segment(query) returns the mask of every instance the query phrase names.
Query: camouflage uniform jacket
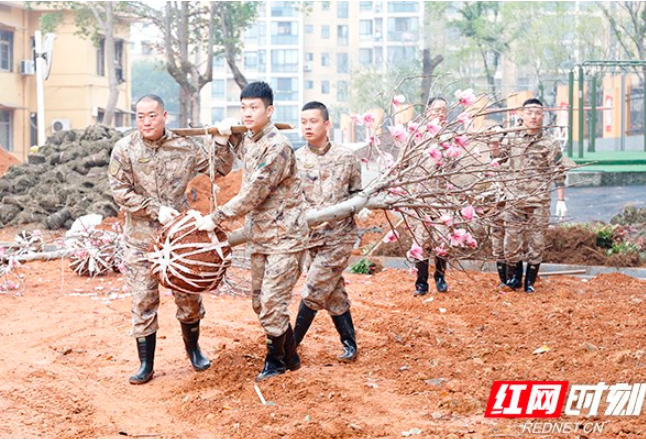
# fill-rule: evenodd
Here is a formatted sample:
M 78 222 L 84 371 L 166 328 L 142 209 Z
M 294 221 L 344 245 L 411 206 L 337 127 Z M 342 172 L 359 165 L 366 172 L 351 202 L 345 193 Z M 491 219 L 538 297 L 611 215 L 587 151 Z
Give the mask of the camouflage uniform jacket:
M 109 181 L 113 197 L 116 202 L 126 214 L 126 235 L 133 231 L 135 223 L 147 223 L 157 220 L 161 205 L 172 207 L 180 212 L 189 209 L 187 198 L 185 193 L 190 180 L 196 173 L 209 173 L 209 154 L 204 147 L 187 138 L 179 136 L 166 129 L 163 137 L 154 142 L 143 139 L 139 132 L 135 132 L 117 142 L 112 150 L 109 171 Z M 228 145 L 222 146 L 215 144 L 213 163 L 216 172 L 223 176 L 231 170 L 234 157 Z
M 501 146 L 502 152 L 502 158 L 508 160 L 505 165 L 507 172 L 504 185 L 508 198 L 518 199 L 524 206 L 550 204 L 550 185 L 553 180 L 558 188 L 565 185 L 565 168 L 562 158 L 562 152 L 558 141 L 542 130 L 534 136 L 525 131 L 509 133 L 504 139 Z
M 222 219 L 245 216 L 245 232 L 250 238 L 249 245 L 252 253 L 273 254 L 299 252 L 306 248 L 309 231 L 306 218 L 306 208 L 296 165 L 295 155 L 289 140 L 270 122 L 260 131 L 254 135 L 245 137 L 240 149 L 240 154 L 244 164 L 243 182 L 239 193 L 211 216 L 216 224 Z
M 305 198 L 309 209 L 321 209 L 345 201 L 362 189 L 361 172 L 361 164 L 354 155 L 353 151 L 341 145 L 328 142 L 327 147 L 320 149 L 307 145 L 296 152 L 297 165 Z M 345 243 L 353 243 L 356 239 L 356 227 L 353 216 L 349 216 L 322 225 L 310 231 L 309 247 Z

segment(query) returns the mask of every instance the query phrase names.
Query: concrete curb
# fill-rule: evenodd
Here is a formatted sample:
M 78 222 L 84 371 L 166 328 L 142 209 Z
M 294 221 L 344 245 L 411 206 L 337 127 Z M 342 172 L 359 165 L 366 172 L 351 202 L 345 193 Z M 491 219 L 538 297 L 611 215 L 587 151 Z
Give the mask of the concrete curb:
M 646 268 L 620 268 L 601 266 L 572 265 L 562 264 L 542 263 L 540 269 L 539 276 L 550 276 L 550 272 L 573 271 L 584 270 L 586 273 L 570 275 L 585 278 L 593 278 L 601 274 L 620 273 L 638 279 L 646 279 Z M 465 270 L 469 270 L 489 272 L 496 272 L 496 267 L 493 261 L 485 262 L 478 260 L 461 260 L 451 264 L 451 268 L 457 268 Z M 378 261 L 385 267 L 399 269 L 407 269 L 413 266 L 405 258 L 397 257 L 389 257 L 373 256 L 368 258 L 374 261 Z M 364 258 L 360 256 L 353 256 L 350 260 L 350 266 Z

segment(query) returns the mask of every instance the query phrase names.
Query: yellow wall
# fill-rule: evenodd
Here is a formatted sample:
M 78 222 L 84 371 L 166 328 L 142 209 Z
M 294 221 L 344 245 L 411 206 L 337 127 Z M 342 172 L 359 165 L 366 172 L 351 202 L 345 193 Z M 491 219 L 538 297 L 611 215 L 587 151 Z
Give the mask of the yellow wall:
M 90 39 L 83 39 L 74 35 L 75 28 L 72 15 L 67 12 L 64 22 L 57 27 L 53 53 L 53 63 L 50 75 L 44 84 L 45 118 L 45 136 L 52 135 L 52 122 L 56 119 L 68 120 L 72 128 L 81 129 L 97 122 L 95 108 L 106 107 L 109 93 L 108 78 L 97 74 L 96 59 L 96 48 Z M 31 146 L 30 123 L 30 114 L 37 112 L 36 91 L 36 79 L 34 75 L 24 75 L 20 73 L 21 60 L 32 60 L 31 39 L 39 26 L 39 21 L 43 11 L 28 9 L 24 2 L 0 2 L 0 27 L 14 32 L 13 61 L 13 72 L 0 72 L 0 106 L 13 107 L 13 153 L 18 159 L 25 160 Z M 126 82 L 119 85 L 120 93 L 117 108 L 126 111 L 130 110 L 129 28 L 125 26 L 117 31 L 117 37 L 124 40 L 124 51 L 123 64 Z M 124 117 L 124 125 L 130 126 L 130 117 Z

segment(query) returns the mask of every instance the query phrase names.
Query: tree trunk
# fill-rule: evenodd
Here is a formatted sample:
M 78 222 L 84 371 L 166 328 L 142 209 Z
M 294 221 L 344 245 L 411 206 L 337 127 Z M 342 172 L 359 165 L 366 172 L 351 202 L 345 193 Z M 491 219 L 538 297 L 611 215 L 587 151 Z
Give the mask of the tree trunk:
M 114 4 L 111 2 L 103 2 L 105 5 L 105 16 L 104 18 L 98 8 L 90 2 L 88 4 L 99 25 L 105 33 L 105 64 L 108 78 L 109 90 L 109 94 L 102 123 L 109 126 L 112 125 L 119 95 L 118 82 L 116 71 L 115 40 L 114 35 Z
M 442 55 L 438 55 L 431 59 L 430 49 L 426 48 L 423 51 L 422 79 L 421 84 L 422 95 L 421 96 L 422 104 L 426 104 L 428 101 L 433 78 L 434 70 L 444 59 Z

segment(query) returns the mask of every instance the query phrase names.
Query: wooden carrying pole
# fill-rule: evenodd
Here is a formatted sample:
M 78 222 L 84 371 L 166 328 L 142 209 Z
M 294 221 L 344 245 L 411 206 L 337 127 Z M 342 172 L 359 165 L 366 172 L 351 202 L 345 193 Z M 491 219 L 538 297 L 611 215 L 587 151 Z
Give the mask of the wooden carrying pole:
M 198 128 L 185 128 L 171 129 L 174 133 L 180 136 L 199 136 L 207 134 L 210 135 L 219 135 L 220 133 L 217 127 L 210 127 Z M 240 125 L 238 126 L 231 126 L 232 133 L 237 134 L 245 134 L 248 130 L 244 125 Z M 275 123 L 274 125 L 280 130 L 287 130 L 296 128 L 293 125 L 284 123 Z

